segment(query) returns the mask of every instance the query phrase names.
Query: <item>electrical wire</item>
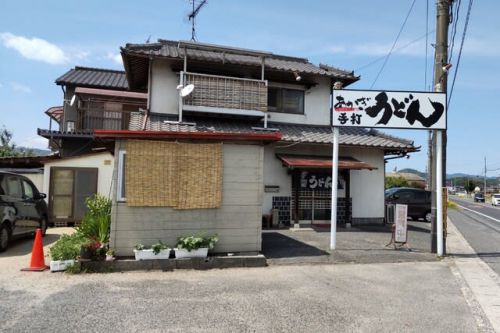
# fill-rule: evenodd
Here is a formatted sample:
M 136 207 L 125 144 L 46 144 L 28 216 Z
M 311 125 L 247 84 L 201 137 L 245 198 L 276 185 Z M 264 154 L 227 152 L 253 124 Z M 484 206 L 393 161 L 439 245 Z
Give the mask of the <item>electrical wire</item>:
M 411 41 L 404 45 L 393 50 L 393 54 L 401 50 L 406 48 L 411 45 L 417 42 L 431 34 L 435 32 L 435 30 L 433 30 Z M 364 65 L 363 65 L 353 71 L 355 72 L 368 67 L 384 59 L 385 59 L 386 55 L 384 55 Z
M 451 15 L 451 19 L 453 24 L 452 26 L 451 35 L 451 42 L 449 50 L 449 58 L 448 63 L 452 63 L 453 54 L 455 37 L 456 35 L 458 22 L 459 20 L 459 15 L 461 3 L 461 0 L 456 0 L 457 2 L 455 6 L 455 13 Z M 453 6 L 453 2 L 452 1 L 451 6 Z
M 473 4 L 473 0 L 469 0 L 469 3 L 463 32 L 462 36 L 461 43 L 457 60 L 457 64 L 455 69 L 451 88 L 448 100 L 448 109 L 450 104 L 454 89 L 454 87 L 459 67 L 463 48 L 464 43 L 466 35 L 472 7 Z
M 426 0 L 426 19 L 425 32 L 426 30 L 425 37 L 425 64 L 424 77 L 425 75 L 424 82 L 424 92 L 427 88 L 427 82 L 428 62 L 428 33 L 429 35 L 428 29 L 428 25 L 429 21 L 428 17 L 429 11 L 429 0 Z
M 416 0 L 413 0 L 413 1 L 408 12 L 402 25 L 390 50 L 386 56 L 384 62 L 376 76 L 375 80 L 373 82 L 370 87 L 370 89 L 372 89 L 386 65 L 389 58 L 393 51 L 402 32 L 411 13 L 415 4 Z

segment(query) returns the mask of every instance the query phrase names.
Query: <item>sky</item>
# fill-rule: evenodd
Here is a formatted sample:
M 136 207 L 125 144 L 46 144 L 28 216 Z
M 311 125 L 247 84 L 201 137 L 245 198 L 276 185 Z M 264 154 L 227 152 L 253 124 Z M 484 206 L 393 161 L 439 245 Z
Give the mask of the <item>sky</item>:
M 209 0 L 196 19 L 197 41 L 267 51 L 278 54 L 305 57 L 315 64 L 326 63 L 339 68 L 352 70 L 362 78 L 348 88 L 361 89 L 431 91 L 435 35 L 435 1 L 416 0 L 397 42 L 382 71 L 382 67 L 414 0 L 356 0 L 352 1 L 314 0 Z M 141 43 L 159 39 L 190 40 L 191 26 L 187 18 L 190 10 L 189 0 L 151 0 L 145 1 L 119 0 L 54 1 L 1 0 L 0 5 L 0 125 L 13 132 L 15 144 L 38 148 L 47 148 L 46 140 L 36 135 L 37 128 L 49 128 L 49 119 L 43 112 L 52 106 L 62 105 L 62 89 L 54 83 L 55 79 L 76 65 L 104 68 L 123 69 L 118 50 L 127 43 Z M 463 0 L 459 12 L 449 82 L 449 87 L 458 67 L 454 91 L 448 107 L 448 144 L 447 173 L 483 174 L 485 156 L 489 176 L 500 176 L 500 151 L 498 147 L 500 126 L 500 108 L 494 104 L 500 94 L 500 26 L 494 13 L 500 12 L 500 1 L 474 1 L 459 67 L 457 62 L 468 3 Z M 386 171 L 410 167 L 425 172 L 427 160 L 427 130 L 383 130 L 388 134 L 410 139 L 423 148 L 409 158 L 391 160 L 386 166 Z

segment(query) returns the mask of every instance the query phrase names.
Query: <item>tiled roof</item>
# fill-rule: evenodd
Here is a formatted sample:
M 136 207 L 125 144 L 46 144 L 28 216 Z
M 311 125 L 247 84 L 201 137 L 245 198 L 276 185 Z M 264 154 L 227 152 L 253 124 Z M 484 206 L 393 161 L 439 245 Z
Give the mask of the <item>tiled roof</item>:
M 148 118 L 146 125 L 146 130 L 151 131 L 207 132 L 250 133 L 262 131 L 253 129 L 252 127 L 262 127 L 262 123 L 242 120 L 210 118 L 185 118 L 185 123 L 192 122 L 196 125 L 168 123 L 164 121 L 169 120 L 174 121 L 178 119 L 157 114 L 151 114 Z M 340 144 L 346 146 L 357 146 L 382 148 L 386 150 L 401 150 L 414 151 L 416 148 L 411 141 L 386 135 L 378 131 L 352 127 L 348 128 L 340 128 Z M 282 134 L 282 141 L 294 143 L 311 143 L 332 144 L 332 131 L 330 126 L 321 126 L 297 124 L 293 124 L 275 123 L 269 122 L 267 127 L 278 129 Z M 143 116 L 141 113 L 132 113 L 129 130 L 142 130 Z
M 324 65 L 317 66 L 309 62 L 308 59 L 278 55 L 272 53 L 259 51 L 235 48 L 217 45 L 191 42 L 164 40 L 160 39 L 157 43 L 139 44 L 127 44 L 122 50 L 123 53 L 140 55 L 182 59 L 186 51 L 187 58 L 202 61 L 233 64 L 240 65 L 261 66 L 263 56 L 265 59 L 265 67 L 273 70 L 303 73 L 332 77 L 352 82 L 358 80 L 352 71 L 347 71 Z
M 77 66 L 61 76 L 55 82 L 59 85 L 73 85 L 82 87 L 105 88 L 119 90 L 128 90 L 128 82 L 124 71 L 94 68 L 82 67 Z

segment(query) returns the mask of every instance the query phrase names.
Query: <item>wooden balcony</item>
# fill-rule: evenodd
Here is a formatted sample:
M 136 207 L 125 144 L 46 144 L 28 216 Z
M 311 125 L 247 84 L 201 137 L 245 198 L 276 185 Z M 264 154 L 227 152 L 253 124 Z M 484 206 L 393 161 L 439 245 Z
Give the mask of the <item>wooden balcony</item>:
M 130 115 L 131 111 L 113 111 L 102 109 L 78 109 L 78 113 L 76 125 L 76 130 L 104 129 L 117 130 L 124 130 L 129 128 Z
M 192 93 L 184 98 L 183 103 L 183 110 L 216 113 L 257 116 L 263 116 L 267 110 L 267 96 L 268 92 L 267 81 L 261 80 L 248 79 L 186 72 L 183 78 L 184 85 L 193 84 L 195 87 Z

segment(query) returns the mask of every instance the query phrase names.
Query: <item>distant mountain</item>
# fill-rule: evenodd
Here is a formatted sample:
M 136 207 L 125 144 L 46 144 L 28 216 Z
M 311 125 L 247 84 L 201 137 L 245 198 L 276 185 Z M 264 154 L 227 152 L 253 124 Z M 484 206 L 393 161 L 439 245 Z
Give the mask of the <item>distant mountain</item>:
M 410 173 L 415 174 L 425 179 L 426 179 L 427 175 L 425 172 L 421 172 L 417 170 L 410 168 L 406 168 L 404 169 L 399 170 L 396 172 L 403 173 Z
M 469 179 L 481 178 L 482 180 L 483 175 L 472 175 L 464 173 L 454 173 L 452 174 L 447 174 L 447 179 L 462 178 L 471 178 Z M 412 173 L 424 178 L 424 180 L 427 176 L 428 175 L 424 172 L 419 171 L 411 168 L 407 168 L 403 169 L 397 171 L 403 173 Z M 497 177 L 486 177 L 489 179 L 497 179 Z
M 47 156 L 51 154 L 51 151 L 46 149 L 42 149 L 25 147 L 23 147 L 19 146 L 14 149 L 17 151 L 22 152 L 31 151 L 34 156 Z

